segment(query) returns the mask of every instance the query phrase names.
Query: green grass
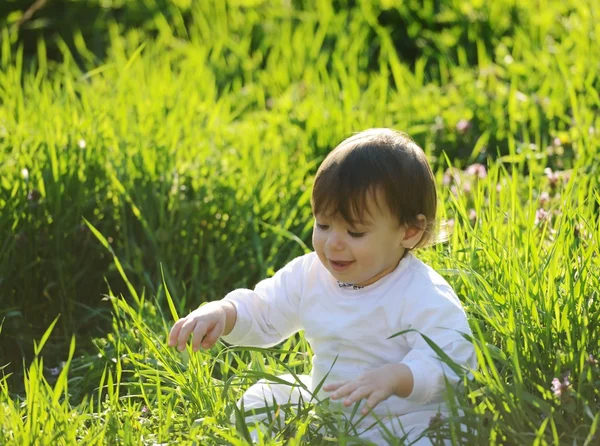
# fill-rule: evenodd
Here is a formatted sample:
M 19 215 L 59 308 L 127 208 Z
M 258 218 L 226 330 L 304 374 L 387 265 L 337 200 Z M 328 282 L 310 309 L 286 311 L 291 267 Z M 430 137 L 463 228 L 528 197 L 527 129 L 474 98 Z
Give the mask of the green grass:
M 183 12 L 193 19 L 186 29 L 154 19 L 159 31 L 155 37 L 107 23 L 110 46 L 102 60 L 88 50 L 82 37 L 75 50 L 53 41 L 64 52 L 61 62 L 46 57 L 46 42 L 39 41 L 36 57 L 29 60 L 4 31 L 0 64 L 0 367 L 9 362 L 0 378 L 0 436 L 3 444 L 244 444 L 245 426 L 231 427 L 234 401 L 255 380 L 284 373 L 309 373 L 311 351 L 301 334 L 272 350 L 217 347 L 206 353 L 179 352 L 166 348 L 166 333 L 177 316 L 238 286 L 250 286 L 309 248 L 312 224 L 309 201 L 312 176 L 326 153 L 352 132 L 378 125 L 406 130 L 425 148 L 438 175 L 441 215 L 453 227 L 448 242 L 419 253 L 424 260 L 442 273 L 457 291 L 469 315 L 480 365 L 458 400 L 461 410 L 431 433 L 453 437 L 456 444 L 598 444 L 600 414 L 600 370 L 592 359 L 600 356 L 599 247 L 600 172 L 599 11 L 594 2 L 549 1 L 523 4 L 502 0 L 490 6 L 472 2 L 446 2 L 438 13 L 408 3 L 400 8 L 363 1 L 352 7 L 332 9 L 327 1 L 299 2 L 294 10 L 284 5 L 201 2 Z M 274 442 L 290 444 L 343 444 L 353 431 L 326 406 L 309 404 L 288 409 L 292 421 Z M 390 17 L 416 24 L 407 31 L 422 50 L 399 47 L 400 36 L 384 21 Z M 468 172 L 468 165 L 481 161 L 489 167 L 484 179 Z M 552 380 L 569 375 L 560 398 L 552 392 Z M 461 421 L 469 428 L 462 434 L 456 429 Z

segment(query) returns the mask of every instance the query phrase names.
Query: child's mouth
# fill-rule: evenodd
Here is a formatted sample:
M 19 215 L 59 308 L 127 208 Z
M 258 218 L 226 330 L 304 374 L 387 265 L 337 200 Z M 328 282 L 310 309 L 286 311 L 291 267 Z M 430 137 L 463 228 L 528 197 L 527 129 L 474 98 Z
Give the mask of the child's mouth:
M 347 269 L 350 265 L 354 263 L 354 261 L 338 261 L 330 260 L 330 263 L 333 269 L 338 272 L 341 272 Z

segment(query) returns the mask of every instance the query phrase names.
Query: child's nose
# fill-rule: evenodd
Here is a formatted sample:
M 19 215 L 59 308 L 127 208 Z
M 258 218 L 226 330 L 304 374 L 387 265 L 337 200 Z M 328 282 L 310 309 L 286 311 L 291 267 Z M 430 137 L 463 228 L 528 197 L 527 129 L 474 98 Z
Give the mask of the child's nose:
M 335 250 L 338 251 L 344 249 L 344 244 L 343 237 L 342 237 L 338 234 L 334 232 L 328 238 L 326 243 L 326 247 L 331 250 Z

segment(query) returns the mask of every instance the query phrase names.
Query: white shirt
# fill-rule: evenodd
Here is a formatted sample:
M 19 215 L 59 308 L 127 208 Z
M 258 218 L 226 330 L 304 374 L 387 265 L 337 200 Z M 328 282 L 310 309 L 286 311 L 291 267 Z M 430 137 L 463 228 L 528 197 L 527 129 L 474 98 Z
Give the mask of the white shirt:
M 277 344 L 300 330 L 305 330 L 305 337 L 313 349 L 311 384 L 312 392 L 327 374 L 326 384 L 355 379 L 367 370 L 391 363 L 402 363 L 410 367 L 414 380 L 413 392 L 406 399 L 394 396 L 376 406 L 374 413 L 380 417 L 401 415 L 412 412 L 436 408 L 442 403 L 445 389 L 445 376 L 454 385 L 459 379 L 453 371 L 439 360 L 437 355 L 417 331 L 387 339 L 394 334 L 409 329 L 417 330 L 434 342 L 459 365 L 474 368 L 476 359 L 472 344 L 464 339 L 461 333 L 471 334 L 465 313 L 458 298 L 450 286 L 441 276 L 409 252 L 394 271 L 372 284 L 360 289 L 342 288 L 313 252 L 294 259 L 272 277 L 257 284 L 255 290 L 237 289 L 228 294 L 224 299 L 231 301 L 237 309 L 237 319 L 234 328 L 223 340 L 234 345 L 269 347 Z M 326 397 L 327 393 L 320 391 L 318 398 Z

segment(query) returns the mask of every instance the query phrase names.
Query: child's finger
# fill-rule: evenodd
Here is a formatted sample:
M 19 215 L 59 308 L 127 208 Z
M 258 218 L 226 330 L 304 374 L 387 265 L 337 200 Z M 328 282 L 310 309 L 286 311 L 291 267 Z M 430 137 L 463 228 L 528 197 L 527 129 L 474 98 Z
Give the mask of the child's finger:
M 333 383 L 327 384 L 322 387 L 324 391 L 334 391 L 346 383 L 347 382 L 343 382 L 339 383 Z
M 212 347 L 218 340 L 222 334 L 224 330 L 224 324 L 217 322 L 212 329 L 207 332 L 201 344 L 203 348 L 207 349 Z
M 369 396 L 371 392 L 370 388 L 363 386 L 358 386 L 344 401 L 344 406 L 348 406 Z
M 331 396 L 332 399 L 337 399 L 343 397 L 345 397 L 355 391 L 355 390 L 358 386 L 356 382 L 347 382 L 336 390 Z
M 193 319 L 190 319 L 185 322 L 182 327 L 179 333 L 178 340 L 178 350 L 182 352 L 185 348 L 186 344 L 194 329 L 195 329 L 196 323 Z
M 198 322 L 195 326 L 193 332 L 193 338 L 192 345 L 193 351 L 197 351 L 200 347 L 202 341 L 206 334 L 206 325 L 202 323 Z
M 171 330 L 169 334 L 169 346 L 174 347 L 177 343 L 178 337 L 182 326 L 185 321 L 184 319 L 179 319 L 174 325 Z
M 375 391 L 377 392 L 372 392 L 369 396 L 366 402 L 365 406 L 362 410 L 362 414 L 366 414 L 371 410 L 378 404 L 384 400 L 384 394 L 381 392 L 379 392 Z

